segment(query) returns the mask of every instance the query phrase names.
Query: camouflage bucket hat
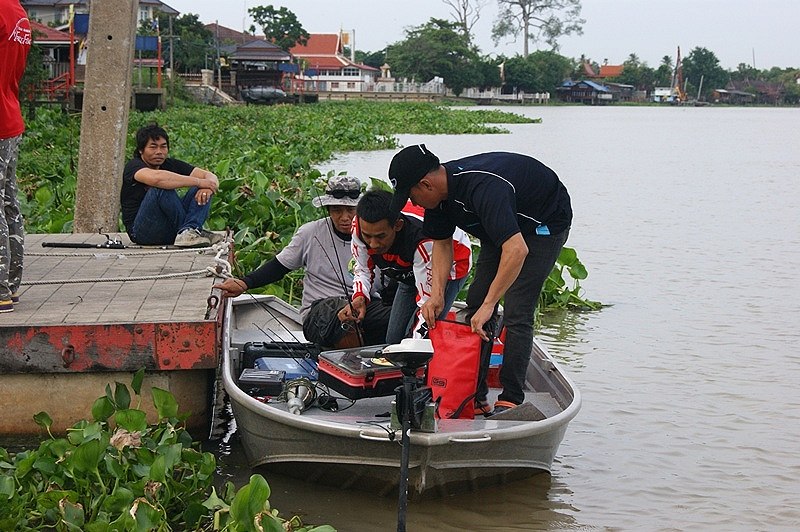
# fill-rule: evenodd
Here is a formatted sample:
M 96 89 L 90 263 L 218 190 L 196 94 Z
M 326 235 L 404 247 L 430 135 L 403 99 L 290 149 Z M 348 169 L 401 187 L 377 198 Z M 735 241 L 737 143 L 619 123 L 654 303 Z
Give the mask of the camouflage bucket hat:
M 326 186 L 325 194 L 316 196 L 312 199 L 312 203 L 315 207 L 334 206 L 356 206 L 361 196 L 361 185 L 360 181 L 357 177 L 344 175 L 338 175 L 330 178 Z

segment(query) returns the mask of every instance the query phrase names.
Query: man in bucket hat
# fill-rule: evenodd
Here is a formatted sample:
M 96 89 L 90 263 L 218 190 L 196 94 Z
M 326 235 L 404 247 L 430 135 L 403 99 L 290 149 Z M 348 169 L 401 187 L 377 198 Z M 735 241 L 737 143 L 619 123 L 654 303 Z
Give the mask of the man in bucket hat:
M 460 227 L 480 240 L 480 252 L 475 267 L 474 279 L 468 289 L 467 314 L 472 330 L 485 341 L 490 341 L 485 326 L 492 320 L 502 297 L 504 301 L 505 349 L 500 379 L 503 389 L 492 411 L 487 402 L 488 389 L 486 380 L 489 358 L 483 360 L 476 396 L 476 412 L 498 413 L 521 404 L 525 398 L 523 390 L 532 345 L 534 312 L 543 283 L 551 271 L 567 238 L 572 219 L 572 212 L 569 194 L 555 172 L 534 158 L 521 154 L 502 152 L 484 153 L 440 164 L 439 159 L 423 144 L 405 147 L 393 157 L 389 169 L 389 177 L 395 190 L 392 211 L 398 213 L 409 197 L 414 204 L 425 207 L 423 233 L 434 239 L 431 295 L 421 310 L 426 323 L 432 328 L 444 305 L 444 289 L 452 260 L 452 236 L 455 228 Z
M 304 224 L 296 231 L 289 244 L 273 258 L 240 279 L 230 278 L 212 288 L 221 289 L 224 295 L 232 297 L 240 295 L 245 291 L 278 281 L 291 271 L 301 268 L 305 269 L 300 313 L 306 339 L 326 347 L 335 346 L 344 341 L 347 330 L 337 318 L 337 313 L 343 306 L 348 305 L 353 292 L 353 276 L 349 269 L 351 257 L 351 231 L 358 201 L 361 195 L 361 184 L 358 178 L 339 174 L 330 178 L 322 195 L 315 195 L 312 199 L 313 206 L 327 209 L 328 216 Z M 361 325 L 363 345 L 384 344 L 386 327 L 391 309 L 375 296 L 367 310 L 367 314 Z

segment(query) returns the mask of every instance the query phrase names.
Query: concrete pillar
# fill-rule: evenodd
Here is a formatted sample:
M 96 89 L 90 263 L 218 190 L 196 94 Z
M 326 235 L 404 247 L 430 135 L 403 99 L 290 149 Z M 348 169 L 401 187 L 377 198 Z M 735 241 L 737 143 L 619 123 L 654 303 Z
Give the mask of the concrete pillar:
M 214 86 L 214 71 L 210 69 L 201 69 L 201 86 Z
M 129 111 L 131 103 L 131 80 L 138 7 L 138 0 L 107 0 L 102 2 L 92 2 L 89 22 L 88 51 L 82 113 L 74 226 L 75 233 L 118 232 L 119 195 L 126 156 L 125 152 Z

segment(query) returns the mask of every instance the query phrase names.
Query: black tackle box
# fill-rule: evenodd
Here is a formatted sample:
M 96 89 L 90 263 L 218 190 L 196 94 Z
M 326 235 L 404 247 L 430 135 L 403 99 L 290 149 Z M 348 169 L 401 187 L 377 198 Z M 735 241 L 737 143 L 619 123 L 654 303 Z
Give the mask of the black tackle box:
M 270 396 L 274 397 L 278 396 L 282 393 L 285 377 L 284 371 L 272 370 L 266 370 L 254 368 L 246 368 L 242 372 L 238 382 L 241 389 L 252 396 Z

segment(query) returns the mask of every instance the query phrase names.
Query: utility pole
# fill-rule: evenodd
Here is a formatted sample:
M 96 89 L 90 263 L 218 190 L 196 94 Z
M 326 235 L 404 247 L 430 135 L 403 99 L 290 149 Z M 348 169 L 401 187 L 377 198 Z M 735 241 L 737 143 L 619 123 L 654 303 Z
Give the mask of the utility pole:
M 124 167 L 128 120 L 131 103 L 132 66 L 134 53 L 139 0 L 117 0 L 113 2 L 92 2 L 89 21 L 88 52 L 91 57 L 87 64 L 82 113 L 74 223 L 74 233 L 115 232 L 119 230 L 119 199 L 122 172 Z
M 173 54 L 174 46 L 173 21 L 173 17 L 171 14 L 168 18 L 169 24 L 169 44 L 170 48 L 169 53 L 169 63 L 170 67 L 169 86 L 169 100 L 170 106 L 173 102 L 174 80 L 175 75 L 174 70 Z
M 219 30 L 219 24 L 217 19 L 215 24 L 216 36 L 215 34 L 216 48 L 216 54 L 217 76 L 217 87 L 221 92 L 222 88 L 221 63 L 220 58 L 220 53 Z

